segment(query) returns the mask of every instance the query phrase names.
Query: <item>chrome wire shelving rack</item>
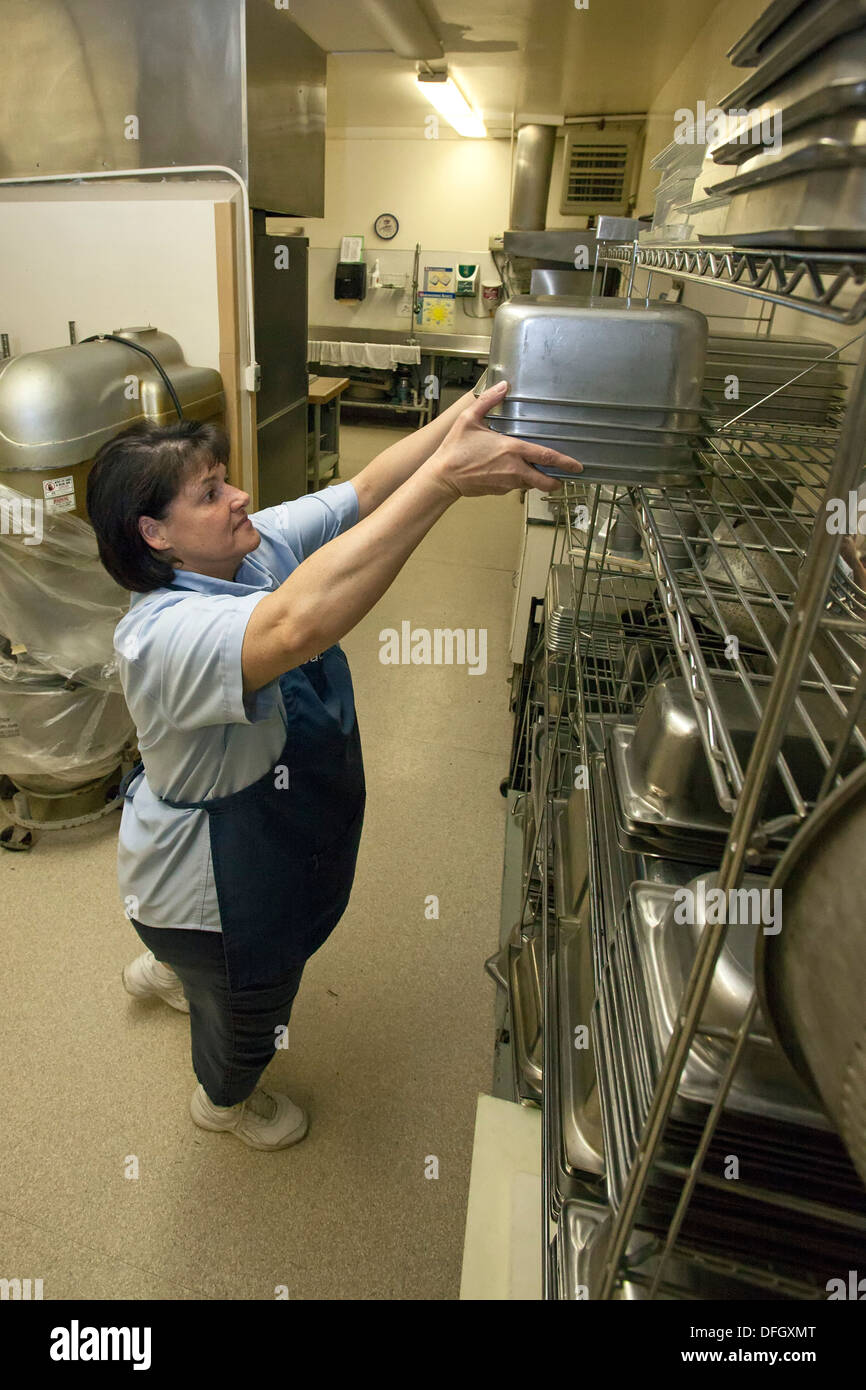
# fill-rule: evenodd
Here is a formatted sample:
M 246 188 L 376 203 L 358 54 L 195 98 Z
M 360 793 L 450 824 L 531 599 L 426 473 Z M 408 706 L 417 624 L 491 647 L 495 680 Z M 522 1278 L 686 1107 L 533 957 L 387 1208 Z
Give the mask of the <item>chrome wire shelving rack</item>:
M 645 245 L 638 242 L 606 245 L 599 251 L 599 262 L 629 266 L 632 280 L 635 269 L 661 272 L 680 279 L 712 285 L 845 324 L 856 324 L 866 316 L 866 254 L 825 252 L 809 254 L 794 250 L 687 244 Z
M 556 1161 L 561 1117 L 553 1071 L 557 1068 L 558 931 L 548 897 L 543 902 L 545 1296 L 596 1298 L 818 1298 L 827 1272 L 866 1252 L 866 1204 L 863 1187 L 832 1127 L 803 1132 L 802 1161 L 788 1149 L 790 1134 L 770 1112 L 758 1119 L 737 1108 L 738 1083 L 756 1053 L 771 1048 L 753 988 L 736 1027 L 714 1027 L 703 1014 L 729 930 L 725 922 L 703 928 L 667 1035 L 659 1044 L 632 960 L 631 891 L 654 873 L 638 842 L 618 843 L 609 744 L 611 729 L 634 727 L 658 682 L 679 681 L 696 725 L 715 801 L 728 829 L 719 839 L 715 882 L 724 892 L 740 888 L 750 871 L 770 872 L 793 835 L 866 753 L 866 596 L 840 561 L 841 537 L 825 524 L 828 504 L 853 492 L 866 472 L 866 352 L 863 341 L 844 409 L 821 428 L 714 419 L 699 449 L 705 472 L 699 487 L 632 488 L 563 483 L 548 608 L 570 595 L 573 630 L 560 623 L 548 644 L 542 705 L 550 727 L 542 769 L 548 794 L 538 836 L 542 874 L 551 872 L 553 813 L 575 786 L 575 767 L 586 769 L 586 926 L 591 936 L 595 997 L 591 1027 L 604 1143 L 604 1195 L 594 1204 L 563 1192 Z M 722 249 L 642 248 L 630 244 L 603 249 L 601 259 L 631 264 L 630 293 L 636 268 L 704 281 L 844 324 L 866 316 L 866 257 Z M 719 1170 L 733 1137 L 764 1160 L 740 1183 L 726 1182 Z M 641 534 L 640 560 L 612 548 L 615 515 L 629 516 Z M 793 727 L 798 732 L 794 755 L 785 740 Z M 701 868 L 683 863 L 681 883 Z

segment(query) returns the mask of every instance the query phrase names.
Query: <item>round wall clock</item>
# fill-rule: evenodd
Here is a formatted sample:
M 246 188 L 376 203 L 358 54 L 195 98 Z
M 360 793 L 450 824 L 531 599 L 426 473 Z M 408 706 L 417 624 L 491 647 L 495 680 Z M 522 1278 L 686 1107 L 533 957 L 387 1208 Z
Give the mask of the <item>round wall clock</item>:
M 377 236 L 383 240 L 390 240 L 395 237 L 399 229 L 399 224 L 397 219 L 393 214 L 387 213 L 382 213 L 375 219 L 374 226 L 374 230 Z

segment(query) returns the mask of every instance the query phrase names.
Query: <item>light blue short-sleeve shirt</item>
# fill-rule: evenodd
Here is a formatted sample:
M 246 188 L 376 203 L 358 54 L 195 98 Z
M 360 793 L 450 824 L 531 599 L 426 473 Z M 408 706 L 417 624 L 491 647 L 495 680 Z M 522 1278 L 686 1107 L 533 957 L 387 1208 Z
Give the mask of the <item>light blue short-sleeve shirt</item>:
M 260 545 L 243 560 L 232 582 L 178 569 L 172 587 L 133 596 L 130 608 L 117 627 L 114 641 L 123 691 L 137 730 L 139 748 L 147 771 L 134 782 L 122 809 L 118 855 L 119 883 L 127 914 L 147 926 L 219 931 L 221 925 L 211 859 L 207 811 L 177 809 L 160 800 L 201 801 L 238 792 L 258 779 L 275 763 L 284 745 L 286 724 L 278 680 L 245 698 L 240 655 L 246 626 L 255 605 L 281 584 L 306 557 L 358 521 L 358 497 L 350 481 L 251 515 L 251 521 L 261 537 Z

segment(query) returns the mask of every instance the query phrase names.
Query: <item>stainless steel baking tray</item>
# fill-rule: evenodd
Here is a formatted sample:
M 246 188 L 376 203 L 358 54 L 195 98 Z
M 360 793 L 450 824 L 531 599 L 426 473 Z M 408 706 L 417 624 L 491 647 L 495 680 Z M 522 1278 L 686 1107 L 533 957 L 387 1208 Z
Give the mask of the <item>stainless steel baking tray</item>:
M 862 83 L 866 69 L 866 29 L 861 29 L 838 38 L 813 55 L 808 62 L 780 71 L 777 63 L 762 65 L 720 102 L 725 111 L 747 109 L 750 119 L 764 107 L 770 114 L 777 110 L 781 116 L 783 131 L 793 131 L 798 123 L 797 112 L 801 104 L 808 113 L 810 102 L 832 92 L 836 86 L 858 85 Z M 727 133 L 733 142 L 740 127 L 730 127 Z M 724 149 L 720 140 L 711 150 L 715 159 L 717 150 Z
M 866 225 L 866 168 L 861 166 L 803 172 L 752 187 L 731 198 L 726 214 L 724 227 L 712 235 L 698 232 L 699 241 L 748 247 L 774 246 L 782 248 L 862 250 Z
M 791 66 L 800 63 L 837 37 L 855 29 L 866 20 L 866 0 L 774 0 L 749 29 L 728 51 L 726 56 L 735 67 L 750 67 L 773 61 Z

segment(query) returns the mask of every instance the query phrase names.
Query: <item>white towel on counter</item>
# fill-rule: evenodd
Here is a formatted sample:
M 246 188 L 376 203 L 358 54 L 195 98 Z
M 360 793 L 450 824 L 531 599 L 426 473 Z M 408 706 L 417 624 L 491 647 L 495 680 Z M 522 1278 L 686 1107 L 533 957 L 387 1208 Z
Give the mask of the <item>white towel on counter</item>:
M 323 340 L 309 340 L 308 345 L 308 361 L 331 365 L 363 367 L 381 370 L 388 370 L 399 364 L 411 365 L 421 363 L 421 347 L 396 344 L 361 343 L 351 342 L 335 342 Z

